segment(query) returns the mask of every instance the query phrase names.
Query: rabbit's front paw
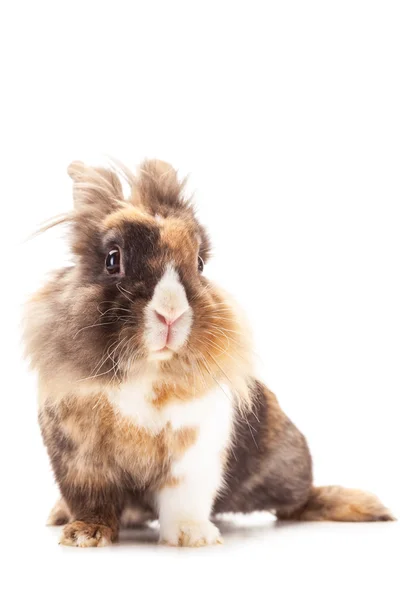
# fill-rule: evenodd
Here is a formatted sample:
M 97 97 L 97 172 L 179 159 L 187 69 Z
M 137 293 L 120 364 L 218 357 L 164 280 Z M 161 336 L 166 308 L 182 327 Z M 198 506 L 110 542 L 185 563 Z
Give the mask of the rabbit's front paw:
M 65 526 L 60 540 L 60 544 L 69 546 L 84 547 L 100 547 L 109 545 L 116 537 L 116 535 L 112 528 L 105 525 L 93 523 L 86 523 L 82 521 L 75 521 Z
M 217 527 L 209 521 L 179 521 L 161 526 L 160 539 L 161 542 L 172 546 L 199 547 L 209 545 L 222 544 L 222 538 Z

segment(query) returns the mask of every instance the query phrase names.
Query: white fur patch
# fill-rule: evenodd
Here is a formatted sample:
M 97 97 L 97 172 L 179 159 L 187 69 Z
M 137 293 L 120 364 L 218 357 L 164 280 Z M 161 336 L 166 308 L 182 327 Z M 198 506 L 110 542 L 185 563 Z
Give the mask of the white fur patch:
M 234 411 L 233 402 L 228 391 L 217 388 L 202 399 L 196 402 L 190 415 L 186 414 L 187 422 L 191 418 L 198 427 L 198 436 L 195 444 L 188 449 L 181 458 L 172 464 L 172 475 L 179 479 L 178 485 L 164 488 L 158 493 L 156 500 L 159 508 L 160 530 L 160 539 L 168 544 L 194 546 L 221 542 L 218 529 L 208 521 L 214 499 L 223 482 L 222 477 L 222 462 L 221 453 L 229 444 Z M 176 418 L 183 420 L 183 415 L 179 415 L 176 409 Z
M 165 421 L 160 412 L 153 405 L 154 393 L 153 389 L 154 377 L 149 373 L 139 376 L 132 381 L 124 384 L 117 390 L 113 391 L 109 394 L 109 398 L 120 415 L 129 418 L 136 425 L 156 434 L 165 426 Z
M 171 402 L 160 408 L 156 408 L 152 403 L 154 397 L 152 377 L 147 376 L 125 385 L 110 397 L 119 412 L 130 419 L 137 425 L 146 429 L 155 435 L 168 425 L 177 430 L 186 427 L 193 427 L 197 429 L 197 437 L 195 443 L 187 449 L 185 453 L 172 463 L 170 474 L 178 479 L 178 485 L 162 488 L 156 495 L 155 500 L 159 510 L 160 528 L 160 540 L 172 545 L 185 545 L 196 546 L 221 542 L 219 530 L 208 521 L 215 497 L 223 482 L 222 452 L 230 443 L 234 411 L 234 404 L 231 392 L 227 386 L 217 387 L 203 397 L 183 402 Z
M 208 520 L 203 521 L 187 521 L 171 522 L 163 526 L 161 533 L 161 541 L 172 546 L 177 546 L 198 547 L 202 546 L 222 543 L 222 539 L 218 528 Z
M 210 424 L 206 425 L 208 420 L 212 421 L 225 438 L 230 425 L 231 415 L 226 404 L 232 404 L 228 388 L 222 384 L 222 388 L 216 387 L 214 391 L 201 398 L 195 398 L 186 402 L 179 401 L 175 402 L 170 402 L 163 407 L 155 407 L 152 402 L 155 398 L 153 386 L 157 378 L 157 373 L 155 369 L 153 373 L 148 372 L 123 385 L 117 390 L 110 392 L 109 397 L 118 413 L 130 419 L 136 425 L 156 434 L 169 424 L 176 430 L 186 427 L 198 427 L 207 425 L 210 434 L 214 431 Z M 211 438 L 207 442 L 218 444 L 218 440 Z
M 193 317 L 193 312 L 188 302 L 184 287 L 173 264 L 168 264 L 162 277 L 156 286 L 151 300 L 145 310 L 145 327 L 144 340 L 152 359 L 164 360 L 172 357 L 173 353 L 183 346 L 189 335 Z M 159 317 L 160 315 L 166 319 L 173 322 L 169 328 Z

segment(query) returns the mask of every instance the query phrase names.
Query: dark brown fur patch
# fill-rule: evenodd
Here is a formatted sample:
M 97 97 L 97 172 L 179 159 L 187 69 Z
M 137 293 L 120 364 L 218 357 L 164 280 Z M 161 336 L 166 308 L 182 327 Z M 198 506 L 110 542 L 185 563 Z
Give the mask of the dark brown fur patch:
M 253 389 L 253 406 L 251 411 L 236 420 L 233 441 L 226 468 L 226 486 L 215 502 L 214 512 L 250 512 L 258 510 L 270 510 L 285 506 L 301 505 L 308 499 L 312 481 L 312 468 L 310 454 L 304 437 L 284 414 L 280 408 L 274 395 L 261 384 L 257 382 Z

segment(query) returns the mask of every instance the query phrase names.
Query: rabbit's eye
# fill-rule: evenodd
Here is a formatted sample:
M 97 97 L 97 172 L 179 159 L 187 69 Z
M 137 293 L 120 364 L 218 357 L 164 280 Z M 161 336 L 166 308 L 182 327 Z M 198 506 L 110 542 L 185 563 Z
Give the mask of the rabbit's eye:
M 200 255 L 198 257 L 198 271 L 201 272 L 203 271 L 204 267 L 204 262 Z
M 116 274 L 120 272 L 120 251 L 119 249 L 115 247 L 110 250 L 107 255 L 105 263 L 107 271 L 110 274 Z

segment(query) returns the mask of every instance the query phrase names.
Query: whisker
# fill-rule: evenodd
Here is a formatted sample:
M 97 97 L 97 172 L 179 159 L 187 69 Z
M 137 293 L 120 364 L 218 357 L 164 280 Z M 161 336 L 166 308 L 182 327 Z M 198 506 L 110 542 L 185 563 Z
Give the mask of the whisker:
M 209 284 L 204 288 L 197 294 L 191 299 L 194 300 L 195 300 L 203 296 L 208 291 L 213 287 L 211 284 Z
M 236 330 L 226 328 L 221 326 L 213 325 L 213 327 L 218 328 L 220 330 L 221 330 L 234 333 L 238 334 L 238 331 Z
M 103 326 L 115 323 L 118 319 L 118 318 L 112 321 L 101 323 L 94 323 L 94 324 L 83 327 L 76 332 L 72 339 L 75 339 L 79 333 L 80 333 L 84 330 L 89 329 L 95 327 Z
M 225 334 L 221 331 L 217 332 L 219 333 L 225 337 L 227 339 L 228 343 L 228 349 L 230 346 L 230 341 L 234 341 L 234 340 L 230 338 Z M 217 338 L 218 339 L 219 339 L 219 335 L 215 334 L 217 333 L 212 333 L 209 329 L 207 332 L 207 334 Z
M 117 285 L 118 289 L 122 290 L 128 294 L 130 296 L 134 296 L 133 293 L 123 287 L 121 283 L 118 283 Z
M 77 382 L 80 382 L 96 378 L 109 373 L 110 372 L 114 369 L 114 366 L 108 370 L 102 373 L 97 374 L 92 376 L 90 376 L 83 378 L 77 380 Z
M 217 366 L 223 374 L 228 381 L 232 384 L 232 386 L 234 385 L 232 381 L 226 373 L 222 368 L 216 359 L 207 351 L 206 352 L 209 357 Z
M 109 357 L 113 363 L 113 368 L 114 366 L 114 361 L 112 357 L 115 353 L 118 348 L 125 339 L 124 337 L 124 340 L 117 340 L 108 346 L 105 352 L 106 356 L 102 361 L 100 365 L 97 368 L 94 374 L 95 377 L 97 377 L 98 372 L 105 363 Z M 117 345 L 114 349 L 111 356 L 110 353 L 111 349 L 116 343 Z
M 226 397 L 231 401 L 232 400 L 223 388 L 219 382 L 213 374 L 203 354 L 203 357 L 204 365 L 212 378 L 217 384 Z
M 242 414 L 242 415 L 246 422 L 249 428 L 250 433 L 257 449 L 258 449 L 258 445 L 254 436 L 253 431 L 257 432 L 257 430 L 250 424 L 248 420 L 244 414 Z M 210 371 L 210 373 L 211 375 L 215 381 L 228 398 L 230 401 L 231 399 L 219 383 L 216 378 L 215 379 Z M 203 356 L 204 360 L 206 359 Z
M 235 356 L 228 352 L 227 351 L 226 349 L 222 349 L 221 347 L 211 340 L 206 340 L 206 342 L 212 345 L 218 349 L 223 351 L 222 352 L 221 356 L 226 355 L 239 364 L 241 364 L 240 359 L 246 363 L 248 361 L 235 347 L 234 351 L 236 355 L 237 356 Z
M 127 294 L 127 293 L 129 294 L 131 293 L 124 289 L 122 289 L 122 287 L 119 283 L 117 284 L 116 285 L 117 288 L 125 298 L 130 302 L 132 302 L 132 298 L 130 298 Z
M 115 312 L 115 313 L 119 311 L 124 312 L 131 313 L 131 310 L 121 307 L 110 307 L 110 308 L 103 312 L 99 311 L 101 316 L 103 316 L 110 312 Z
M 235 358 L 229 354 L 226 349 L 223 348 L 211 340 L 207 339 L 205 343 L 210 344 L 215 348 L 219 349 L 222 353 L 221 355 L 227 354 L 225 355 L 232 357 L 230 358 Z

